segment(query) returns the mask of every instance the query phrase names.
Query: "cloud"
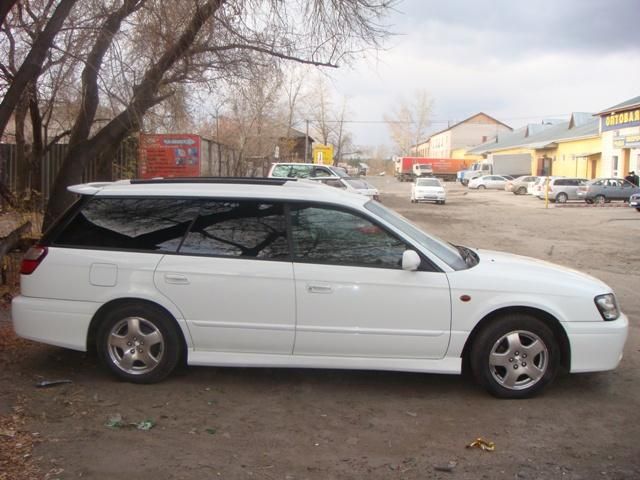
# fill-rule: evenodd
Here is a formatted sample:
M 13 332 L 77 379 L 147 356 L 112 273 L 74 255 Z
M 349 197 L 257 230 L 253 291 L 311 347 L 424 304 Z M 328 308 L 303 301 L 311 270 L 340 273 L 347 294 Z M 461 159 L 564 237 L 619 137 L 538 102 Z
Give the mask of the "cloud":
M 415 0 L 403 3 L 400 8 L 406 13 L 393 16 L 394 29 L 402 34 L 391 39 L 389 49 L 359 62 L 351 69 L 340 69 L 332 74 L 336 91 L 348 97 L 353 118 L 379 122 L 401 97 L 408 98 L 419 89 L 426 89 L 435 98 L 435 129 L 446 127 L 448 121 L 461 120 L 481 110 L 515 127 L 550 116 L 567 115 L 573 111 L 597 111 L 640 94 L 640 31 L 637 27 L 637 0 L 565 0 L 561 2 L 546 0 L 531 2 L 507 0 L 488 2 L 456 0 L 445 2 Z M 354 141 L 364 144 L 389 143 L 385 124 L 353 124 Z

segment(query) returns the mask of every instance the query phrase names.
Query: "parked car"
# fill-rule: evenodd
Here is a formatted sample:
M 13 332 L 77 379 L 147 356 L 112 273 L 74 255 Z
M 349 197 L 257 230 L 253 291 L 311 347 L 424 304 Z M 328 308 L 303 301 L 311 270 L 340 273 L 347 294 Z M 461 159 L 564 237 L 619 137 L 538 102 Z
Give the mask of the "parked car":
M 436 178 L 419 178 L 412 184 L 411 193 L 411 203 L 417 203 L 427 201 L 432 201 L 438 204 L 445 204 L 446 200 L 446 191 L 444 186 L 440 180 Z
M 21 294 L 12 300 L 12 318 L 16 333 L 23 338 L 81 351 L 95 348 L 101 361 L 120 379 L 137 383 L 156 383 L 171 373 L 183 358 L 190 365 L 390 370 L 457 374 L 467 364 L 479 384 L 498 397 L 523 398 L 539 393 L 563 368 L 573 372 L 611 370 L 619 364 L 628 332 L 628 320 L 619 307 L 612 289 L 591 276 L 535 259 L 447 243 L 417 228 L 397 213 L 366 197 L 307 181 L 260 178 L 207 178 L 138 180 L 77 185 L 68 188 L 80 198 L 25 255 L 21 269 Z
M 548 194 L 547 192 L 547 188 L 544 184 L 537 196 L 543 200 L 547 194 L 550 201 L 561 203 L 565 203 L 569 200 L 578 200 L 578 189 L 581 185 L 585 185 L 588 180 L 583 178 L 570 178 L 562 177 L 560 178 L 550 178 L 548 181 Z
M 311 179 L 330 178 L 339 178 L 348 177 L 347 171 L 343 168 L 327 165 L 322 165 L 306 163 L 273 163 L 268 174 L 269 178 L 307 178 Z
M 631 195 L 629 201 L 629 205 L 634 208 L 639 212 L 640 212 L 640 193 L 639 193 Z
M 503 190 L 508 180 L 505 177 L 496 175 L 487 175 L 483 176 L 474 178 L 469 181 L 468 188 L 473 189 L 498 189 Z
M 578 198 L 584 200 L 588 203 L 604 204 L 605 202 L 616 201 L 629 201 L 630 196 L 640 192 L 640 188 L 629 182 L 623 179 L 617 178 L 599 178 L 590 181 L 585 184 L 580 186 L 578 190 Z
M 517 195 L 524 195 L 528 193 L 528 189 L 530 185 L 533 185 L 538 178 L 537 176 L 522 176 L 510 181 L 505 184 L 505 191 L 512 192 Z
M 534 184 L 531 189 L 531 193 L 530 194 L 539 198 L 544 198 L 544 193 L 546 189 L 546 186 L 549 180 L 552 180 L 558 178 L 563 178 L 565 177 L 553 176 L 543 176 L 538 178 Z M 543 195 L 542 197 L 539 195 Z
M 374 200 L 380 201 L 379 190 L 364 180 L 360 178 L 342 177 L 344 178 L 329 178 L 316 180 L 329 186 L 344 189 L 351 192 L 367 196 Z

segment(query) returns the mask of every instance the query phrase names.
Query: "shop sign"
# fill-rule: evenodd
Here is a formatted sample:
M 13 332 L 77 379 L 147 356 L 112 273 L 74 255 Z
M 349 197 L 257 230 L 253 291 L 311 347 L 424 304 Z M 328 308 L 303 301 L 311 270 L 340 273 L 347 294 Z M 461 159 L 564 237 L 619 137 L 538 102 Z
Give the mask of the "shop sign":
M 640 135 L 632 135 L 628 136 L 620 137 L 615 137 L 613 140 L 613 144 L 614 148 L 640 148 Z
M 199 135 L 183 134 L 141 134 L 140 139 L 140 148 L 139 177 L 146 179 L 156 177 L 194 177 L 200 175 L 200 139 Z
M 640 107 L 632 110 L 605 115 L 601 117 L 601 123 L 602 131 L 607 131 L 638 126 L 640 126 Z

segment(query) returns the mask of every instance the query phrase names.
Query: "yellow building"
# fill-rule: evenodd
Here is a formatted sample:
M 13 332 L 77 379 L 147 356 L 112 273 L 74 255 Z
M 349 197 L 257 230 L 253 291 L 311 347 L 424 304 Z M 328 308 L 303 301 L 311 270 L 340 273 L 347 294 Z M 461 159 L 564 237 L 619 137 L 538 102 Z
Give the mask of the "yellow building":
M 624 177 L 631 171 L 640 172 L 640 95 L 604 110 L 598 114 L 600 116 L 601 146 L 603 154 L 603 176 Z
M 482 155 L 490 161 L 502 156 L 517 157 L 529 160 L 531 165 L 530 174 L 535 175 L 551 175 L 586 178 L 590 179 L 601 175 L 601 144 L 599 130 L 599 120 L 590 113 L 574 112 L 569 121 L 548 120 L 538 124 L 530 124 L 511 133 L 498 136 L 497 141 L 487 143 L 470 150 L 467 154 Z

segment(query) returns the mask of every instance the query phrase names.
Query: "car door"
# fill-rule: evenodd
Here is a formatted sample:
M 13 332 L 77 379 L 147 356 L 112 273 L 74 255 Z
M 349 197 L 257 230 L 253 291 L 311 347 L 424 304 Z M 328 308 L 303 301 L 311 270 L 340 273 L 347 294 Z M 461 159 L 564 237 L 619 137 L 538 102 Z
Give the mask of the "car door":
M 165 255 L 156 269 L 154 279 L 157 288 L 182 311 L 191 333 L 195 350 L 212 351 L 292 354 L 295 331 L 295 297 L 292 266 L 287 237 L 283 204 L 248 200 L 205 200 L 176 255 Z
M 420 271 L 404 271 L 401 267 L 401 257 L 408 244 L 360 214 L 330 206 L 307 204 L 298 204 L 291 207 L 291 232 L 294 255 L 294 271 L 296 294 L 297 322 L 294 355 L 311 355 L 404 358 L 443 358 L 449 341 L 451 314 L 449 285 L 445 274 L 427 266 Z

